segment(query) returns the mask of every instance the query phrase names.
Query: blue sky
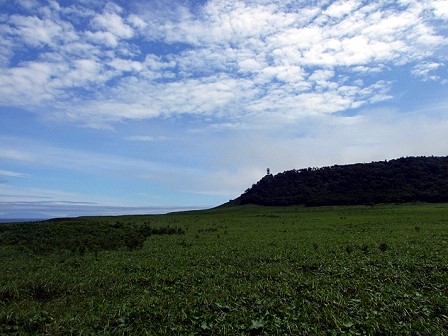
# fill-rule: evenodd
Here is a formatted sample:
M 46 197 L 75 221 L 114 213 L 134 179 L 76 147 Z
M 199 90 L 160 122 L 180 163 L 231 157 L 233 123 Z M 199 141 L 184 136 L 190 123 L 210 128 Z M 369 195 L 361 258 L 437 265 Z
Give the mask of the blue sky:
M 234 198 L 261 178 L 269 167 L 274 174 L 284 170 L 425 155 L 448 156 L 448 0 L 356 1 L 178 1 L 0 0 L 0 217 L 71 216 L 90 214 L 157 213 L 186 208 L 213 207 Z

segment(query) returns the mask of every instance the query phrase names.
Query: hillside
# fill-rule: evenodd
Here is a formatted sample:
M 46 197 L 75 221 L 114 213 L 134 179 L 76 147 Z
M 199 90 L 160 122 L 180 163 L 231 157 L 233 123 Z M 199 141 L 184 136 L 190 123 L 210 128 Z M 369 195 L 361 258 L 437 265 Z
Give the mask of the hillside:
M 386 203 L 421 202 L 448 202 L 448 157 L 408 157 L 394 160 L 368 163 L 361 163 L 318 168 L 309 168 L 286 171 L 273 176 L 272 174 L 267 175 L 237 198 L 229 203 L 238 205 L 247 204 L 272 205 L 305 205 L 310 206 L 333 205 L 348 205 Z

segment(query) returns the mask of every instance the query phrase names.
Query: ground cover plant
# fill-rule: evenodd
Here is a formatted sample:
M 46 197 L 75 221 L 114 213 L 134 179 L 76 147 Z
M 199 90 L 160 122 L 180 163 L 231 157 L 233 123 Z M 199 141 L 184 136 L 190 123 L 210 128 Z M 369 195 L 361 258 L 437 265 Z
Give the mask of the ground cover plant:
M 403 204 L 399 205 L 325 207 L 318 208 L 241 206 L 155 216 L 96 217 L 67 220 L 57 220 L 41 223 L 0 225 L 0 334 L 67 335 L 239 335 L 380 334 L 439 335 L 448 334 L 448 204 Z

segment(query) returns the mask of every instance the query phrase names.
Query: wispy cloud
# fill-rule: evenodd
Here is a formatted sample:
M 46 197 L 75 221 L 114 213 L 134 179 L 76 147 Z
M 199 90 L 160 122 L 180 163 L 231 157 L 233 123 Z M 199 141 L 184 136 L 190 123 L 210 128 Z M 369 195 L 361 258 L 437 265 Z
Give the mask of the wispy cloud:
M 68 217 L 86 215 L 113 215 L 136 214 L 161 214 L 176 211 L 199 209 L 202 207 L 197 205 L 165 205 L 143 206 L 123 205 L 121 200 L 110 197 L 101 197 L 89 196 L 72 192 L 67 192 L 59 189 L 37 188 L 20 188 L 4 185 L 0 192 L 0 218 L 41 218 Z
M 412 69 L 412 73 L 414 76 L 422 78 L 424 80 L 439 80 L 440 76 L 434 75 L 434 73 L 438 68 L 443 67 L 443 64 L 432 62 L 423 62 L 418 64 Z
M 383 2 L 367 3 L 353 0 L 333 2 L 330 6 L 298 3 L 268 5 L 254 1 L 208 2 L 201 8 L 192 9 L 175 3 L 169 6 L 139 3 L 139 14 L 126 12 L 116 4 L 108 3 L 100 12 L 82 5 L 64 6 L 49 2 L 33 15 L 17 14 L 3 17 L 2 36 L 6 50 L 2 51 L 2 57 L 11 59 L 19 43 L 37 56 L 32 60 L 2 68 L 0 72 L 1 104 L 27 106 L 34 110 L 42 108 L 56 116 L 92 127 L 103 127 L 123 120 L 146 119 L 184 114 L 216 116 L 249 121 L 255 115 L 277 111 L 288 119 L 301 115 L 334 113 L 343 109 L 352 109 L 374 101 L 382 101 L 391 97 L 386 93 L 393 83 L 381 81 L 372 82 L 368 73 L 387 71 L 388 67 L 412 65 L 412 74 L 425 79 L 442 80 L 437 72 L 445 69 L 440 51 L 448 45 L 437 23 L 448 18 L 441 1 L 395 3 L 385 6 Z M 140 41 L 164 45 L 177 44 L 184 46 L 177 52 L 157 55 L 146 52 Z M 351 72 L 358 78 L 367 74 L 366 81 L 351 83 Z M 347 71 L 346 79 L 333 75 L 335 69 Z M 86 29 L 79 26 L 79 21 L 89 22 Z
M 27 178 L 30 176 L 27 174 L 6 170 L 0 170 L 0 176 L 12 177 Z
M 153 142 L 164 141 L 168 140 L 168 137 L 164 136 L 151 136 L 143 135 L 141 136 L 134 136 L 126 137 L 125 140 L 130 141 Z
M 78 150 L 65 148 L 43 143 L 34 144 L 31 140 L 22 138 L 0 137 L 3 143 L 4 149 L 0 151 L 0 159 L 5 159 L 20 162 L 24 165 L 29 165 L 73 170 L 81 172 L 89 172 L 101 174 L 121 174 L 124 170 L 130 174 L 146 173 L 156 170 L 169 170 L 170 168 L 162 163 L 157 163 L 142 159 L 134 159 L 129 157 L 118 155 L 100 153 L 86 150 Z
M 104 215 L 112 216 L 125 215 L 152 214 L 165 214 L 171 212 L 194 210 L 202 209 L 196 206 L 169 206 L 159 207 L 155 206 L 149 207 L 136 207 L 114 206 L 108 206 L 91 204 L 83 202 L 11 202 L 0 202 L 0 218 L 15 219 L 45 219 L 61 217 L 95 216 Z

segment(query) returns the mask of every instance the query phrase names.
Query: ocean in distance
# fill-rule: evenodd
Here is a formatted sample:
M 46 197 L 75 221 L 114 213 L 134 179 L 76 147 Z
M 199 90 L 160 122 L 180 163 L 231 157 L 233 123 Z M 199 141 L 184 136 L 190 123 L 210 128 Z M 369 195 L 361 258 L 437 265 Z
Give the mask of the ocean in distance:
M 5 223 L 22 222 L 33 222 L 47 220 L 44 218 L 0 218 L 0 223 Z

